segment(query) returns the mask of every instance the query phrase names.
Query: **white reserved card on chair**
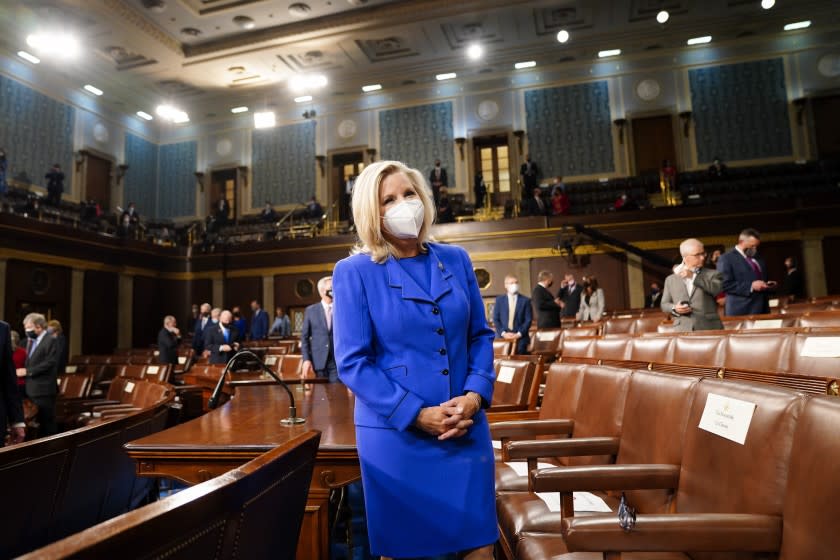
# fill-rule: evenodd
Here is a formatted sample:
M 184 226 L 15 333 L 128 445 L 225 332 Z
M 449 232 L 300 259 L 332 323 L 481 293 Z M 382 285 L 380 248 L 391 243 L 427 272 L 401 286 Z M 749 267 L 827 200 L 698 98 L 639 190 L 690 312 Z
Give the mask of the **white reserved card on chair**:
M 707 397 L 706 404 L 699 424 L 699 428 L 743 445 L 757 404 L 711 393 Z
M 557 335 L 555 332 L 537 332 L 536 335 L 538 341 L 543 342 L 548 342 L 554 340 Z
M 807 337 L 800 352 L 800 356 L 804 357 L 821 358 L 835 358 L 840 357 L 840 337 Z
M 589 512 L 610 513 L 611 509 L 600 497 L 588 492 L 573 492 L 574 512 Z M 560 494 L 557 492 L 544 492 L 535 494 L 546 504 L 550 512 L 560 512 Z
M 765 319 L 763 320 L 756 320 L 754 323 L 753 328 L 760 329 L 773 329 L 782 327 L 783 319 Z
M 501 366 L 496 379 L 499 382 L 508 384 L 512 383 L 514 376 L 515 372 L 515 368 L 510 366 Z

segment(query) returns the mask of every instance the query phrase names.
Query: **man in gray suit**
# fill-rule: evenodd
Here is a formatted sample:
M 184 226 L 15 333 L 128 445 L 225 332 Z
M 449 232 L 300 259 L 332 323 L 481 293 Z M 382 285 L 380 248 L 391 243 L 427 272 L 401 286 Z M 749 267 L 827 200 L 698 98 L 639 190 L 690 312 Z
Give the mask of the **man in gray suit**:
M 328 276 L 320 279 L 317 286 L 321 301 L 306 308 L 301 334 L 302 372 L 303 376 L 310 375 L 313 369 L 317 377 L 328 378 L 331 383 L 338 380 L 334 351 L 332 331 L 332 309 L 333 305 L 332 278 Z
M 704 267 L 706 254 L 703 243 L 696 239 L 687 239 L 680 244 L 680 252 L 683 259 L 682 263 L 674 268 L 674 273 L 666 278 L 661 299 L 661 309 L 673 316 L 677 331 L 711 330 L 723 328 L 718 314 L 715 296 L 721 291 L 722 277 L 720 272 Z
M 28 340 L 25 367 L 18 370 L 18 376 L 25 376 L 25 386 L 26 394 L 38 408 L 37 420 L 39 424 L 38 437 L 43 437 L 55 434 L 57 430 L 55 415 L 55 409 L 57 390 L 57 370 L 59 359 L 58 353 L 59 349 L 55 338 L 47 332 L 47 322 L 44 316 L 38 313 L 30 313 L 24 319 L 23 324 Z

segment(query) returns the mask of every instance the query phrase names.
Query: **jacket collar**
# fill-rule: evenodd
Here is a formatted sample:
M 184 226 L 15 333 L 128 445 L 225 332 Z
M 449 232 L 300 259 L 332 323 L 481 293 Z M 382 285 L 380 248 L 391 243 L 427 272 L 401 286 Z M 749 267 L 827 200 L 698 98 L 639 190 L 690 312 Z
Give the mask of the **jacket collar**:
M 389 256 L 385 264 L 387 269 L 389 286 L 395 288 L 401 288 L 403 299 L 411 299 L 432 302 L 437 301 L 452 289 L 448 279 L 453 275 L 444 265 L 432 244 L 428 244 L 429 256 L 432 263 L 431 270 L 430 293 L 420 288 L 410 275 L 406 274 L 398 262 L 393 256 Z

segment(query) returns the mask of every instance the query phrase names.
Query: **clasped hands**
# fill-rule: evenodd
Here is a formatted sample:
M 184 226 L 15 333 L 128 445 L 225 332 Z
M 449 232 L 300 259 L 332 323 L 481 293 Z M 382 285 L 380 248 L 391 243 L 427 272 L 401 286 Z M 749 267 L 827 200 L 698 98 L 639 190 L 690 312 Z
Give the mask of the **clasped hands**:
M 415 421 L 415 426 L 428 433 L 437 436 L 440 441 L 464 436 L 473 424 L 472 418 L 478 411 L 480 406 L 478 394 L 472 392 L 465 395 L 455 397 L 437 406 L 427 407 L 421 409 Z

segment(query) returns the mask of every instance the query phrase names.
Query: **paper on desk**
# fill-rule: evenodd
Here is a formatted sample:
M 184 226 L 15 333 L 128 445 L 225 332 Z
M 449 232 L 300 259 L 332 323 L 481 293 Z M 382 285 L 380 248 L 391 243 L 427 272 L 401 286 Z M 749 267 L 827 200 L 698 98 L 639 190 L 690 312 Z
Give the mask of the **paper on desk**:
M 840 357 L 840 337 L 807 337 L 800 352 L 800 356 L 804 357 L 823 358 L 835 358 Z
M 783 319 L 764 319 L 754 321 L 753 328 L 758 329 L 770 329 L 781 328 L 783 323 Z
M 511 366 L 502 366 L 500 369 L 496 379 L 496 381 L 503 383 L 510 384 L 513 380 L 515 368 Z
M 527 476 L 529 471 L 527 462 L 506 462 L 505 464 L 511 468 L 519 476 Z M 537 468 L 540 469 L 550 468 L 554 468 L 558 465 L 547 463 L 537 462 Z
M 590 512 L 609 513 L 613 510 L 599 497 L 589 492 L 573 492 L 574 512 Z M 557 492 L 544 492 L 536 494 L 547 506 L 551 512 L 560 512 L 560 494 Z

